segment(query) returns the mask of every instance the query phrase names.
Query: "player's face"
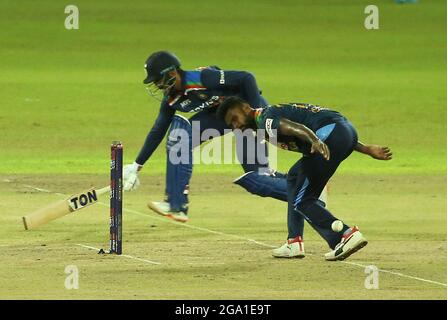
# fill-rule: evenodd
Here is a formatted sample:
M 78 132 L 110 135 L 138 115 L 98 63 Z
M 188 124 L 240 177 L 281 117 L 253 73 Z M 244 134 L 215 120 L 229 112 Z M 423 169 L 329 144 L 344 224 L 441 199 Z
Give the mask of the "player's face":
M 254 127 L 254 121 L 249 117 L 249 113 L 245 110 L 244 105 L 237 105 L 229 110 L 226 115 L 225 120 L 228 126 L 229 126 L 233 129 L 238 129 L 243 130 Z
M 169 95 L 175 86 L 177 82 L 177 79 L 178 75 L 176 71 L 172 71 L 164 75 L 160 80 L 159 80 L 155 82 L 155 86 L 160 90 L 166 95 Z
M 149 91 L 150 95 L 154 97 L 161 102 L 163 96 L 170 95 L 174 90 L 177 87 L 181 84 L 181 80 L 180 76 L 176 70 L 170 72 L 165 74 L 163 77 L 158 80 L 151 83 L 147 86 L 147 90 Z

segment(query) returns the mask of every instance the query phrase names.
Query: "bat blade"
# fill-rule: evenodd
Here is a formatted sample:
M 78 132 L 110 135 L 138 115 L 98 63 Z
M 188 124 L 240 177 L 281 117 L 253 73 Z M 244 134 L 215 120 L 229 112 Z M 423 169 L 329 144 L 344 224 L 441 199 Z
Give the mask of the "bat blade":
M 42 225 L 76 211 L 96 203 L 99 195 L 106 193 L 110 190 L 110 186 L 99 189 L 92 188 L 88 190 L 73 195 L 63 200 L 58 201 L 27 215 L 22 218 L 25 230 L 29 230 L 34 229 Z

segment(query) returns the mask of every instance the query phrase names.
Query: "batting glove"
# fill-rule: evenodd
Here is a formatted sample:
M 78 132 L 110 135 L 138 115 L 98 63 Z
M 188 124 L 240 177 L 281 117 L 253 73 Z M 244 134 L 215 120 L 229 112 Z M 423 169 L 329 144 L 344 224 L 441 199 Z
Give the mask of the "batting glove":
M 138 176 L 138 172 L 143 166 L 140 165 L 135 162 L 133 164 L 125 165 L 123 168 L 123 187 L 125 191 L 132 191 L 137 189 L 140 184 Z

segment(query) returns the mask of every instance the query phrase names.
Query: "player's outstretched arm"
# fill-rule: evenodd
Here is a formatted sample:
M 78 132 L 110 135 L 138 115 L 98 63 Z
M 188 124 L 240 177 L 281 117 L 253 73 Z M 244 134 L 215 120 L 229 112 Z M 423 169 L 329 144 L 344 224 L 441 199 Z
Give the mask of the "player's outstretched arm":
M 281 118 L 279 122 L 279 130 L 281 134 L 298 137 L 301 141 L 309 142 L 311 145 L 311 153 L 319 152 L 327 161 L 330 157 L 330 151 L 326 144 L 318 138 L 312 130 L 305 126 L 301 124 L 297 123 L 285 118 Z
M 156 149 L 163 139 L 171 123 L 175 113 L 175 109 L 167 107 L 166 102 L 162 102 L 159 113 L 152 128 L 148 134 L 144 143 L 134 163 L 124 166 L 123 171 L 123 187 L 125 191 L 132 191 L 138 188 L 139 184 L 138 173 L 143 167 L 145 163 Z
M 387 147 L 385 147 L 377 145 L 372 145 L 364 144 L 361 142 L 359 140 L 355 148 L 355 151 L 368 155 L 375 159 L 380 160 L 391 160 L 392 158 L 392 154 L 391 150 Z

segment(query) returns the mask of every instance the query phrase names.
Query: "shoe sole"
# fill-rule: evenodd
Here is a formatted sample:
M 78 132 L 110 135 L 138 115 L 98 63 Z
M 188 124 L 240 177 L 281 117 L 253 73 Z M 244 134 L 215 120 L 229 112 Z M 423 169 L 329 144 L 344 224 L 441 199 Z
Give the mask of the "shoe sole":
M 344 260 L 364 247 L 368 244 L 368 242 L 361 234 L 361 238 L 357 241 L 359 241 L 357 245 L 349 250 L 338 255 L 338 256 L 328 259 L 326 258 L 327 261 L 340 261 Z M 354 238 L 352 237 L 350 238 L 349 238 L 345 245 L 351 240 Z
M 331 261 L 342 261 L 344 260 L 364 247 L 368 244 L 368 242 L 367 240 L 363 240 L 363 241 L 349 251 L 343 253 L 337 257 L 333 260 Z
M 151 202 L 150 201 L 147 205 L 149 209 L 162 216 L 165 217 L 169 218 L 175 221 L 184 223 L 188 221 L 188 219 L 181 219 L 177 218 L 173 215 L 160 210 L 159 210 L 157 206 L 156 206 Z
M 272 254 L 272 255 L 274 258 L 287 259 L 301 259 L 305 258 L 305 255 L 289 256 L 276 256 Z

